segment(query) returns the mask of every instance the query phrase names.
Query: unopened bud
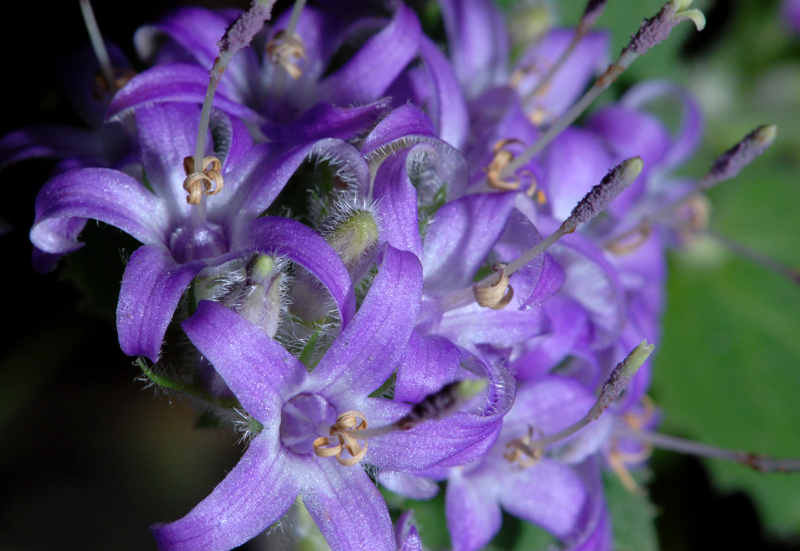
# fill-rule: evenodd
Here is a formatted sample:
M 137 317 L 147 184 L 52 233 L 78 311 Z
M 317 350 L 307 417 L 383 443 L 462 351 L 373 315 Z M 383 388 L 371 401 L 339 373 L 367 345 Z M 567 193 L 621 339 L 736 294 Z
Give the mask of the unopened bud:
M 641 367 L 650 355 L 654 349 L 654 345 L 648 345 L 645 339 L 640 344 L 631 351 L 628 356 L 613 369 L 609 377 L 602 387 L 601 393 L 597 401 L 590 411 L 587 417 L 591 419 L 597 419 L 602 413 L 625 389 Z
M 609 204 L 637 178 L 642 171 L 644 165 L 641 157 L 635 157 L 624 161 L 609 171 L 600 183 L 594 186 L 578 203 L 573 209 L 568 219 L 563 222 L 561 229 L 566 233 L 571 233 L 580 225 L 586 223 L 607 208 Z
M 734 178 L 756 158 L 766 151 L 774 141 L 777 135 L 777 126 L 773 124 L 759 126 L 733 147 L 724 153 L 717 159 L 709 172 L 700 183 L 700 189 L 707 189 L 718 183 Z
M 606 4 L 606 0 L 589 0 L 583 14 L 578 26 L 578 33 L 583 34 L 587 33 L 591 29 L 602 14 Z
M 365 267 L 372 262 L 370 253 L 375 250 L 379 235 L 377 222 L 371 211 L 362 209 L 354 209 L 348 206 L 342 209 L 340 204 L 339 212 L 335 212 L 324 224 L 325 228 L 324 232 L 326 240 L 338 254 L 349 271 L 354 278 L 360 280 Z

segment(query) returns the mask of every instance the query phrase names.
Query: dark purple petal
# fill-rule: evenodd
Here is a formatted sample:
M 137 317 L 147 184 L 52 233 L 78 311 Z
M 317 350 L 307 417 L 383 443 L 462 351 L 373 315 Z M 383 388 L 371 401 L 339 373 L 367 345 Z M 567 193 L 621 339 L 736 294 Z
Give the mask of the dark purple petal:
M 48 182 L 38 193 L 36 203 L 36 218 L 30 234 L 31 242 L 42 251 L 53 254 L 61 254 L 76 250 L 83 245 L 77 241 L 76 224 L 64 220 L 89 218 L 108 223 L 124 231 L 145 244 L 165 244 L 168 216 L 164 207 L 142 184 L 126 174 L 108 169 L 96 169 L 90 168 L 65 173 Z
M 202 105 L 209 82 L 209 70 L 192 64 L 175 64 L 154 66 L 138 75 L 113 97 L 107 113 L 108 120 L 118 120 L 132 113 L 136 110 L 156 103 L 173 102 L 182 102 L 191 104 Z M 263 117 L 243 104 L 235 89 L 231 90 L 221 85 L 214 97 L 213 106 L 235 116 L 256 122 L 262 121 Z
M 444 338 L 436 335 L 421 335 L 413 330 L 404 355 L 397 369 L 397 373 L 394 400 L 417 403 L 428 395 L 438 391 L 446 384 L 453 381 L 458 371 L 460 360 L 460 352 L 451 342 Z
M 201 301 L 194 315 L 182 323 L 182 327 L 192 342 L 211 363 L 237 397 L 244 408 L 266 427 L 278 427 L 280 423 L 281 409 L 284 400 L 290 398 L 307 377 L 305 367 L 276 341 L 268 336 L 258 327 L 231 310 L 215 302 Z
M 507 77 L 507 62 L 509 55 L 509 42 L 503 17 L 499 10 L 491 0 L 440 0 L 448 41 L 449 49 L 455 71 L 468 98 L 474 98 L 487 89 L 504 81 Z
M 484 547 L 499 530 L 501 525 L 501 511 L 496 499 L 496 484 L 492 481 L 481 479 L 481 483 L 477 484 L 462 475 L 461 471 L 454 469 L 448 480 L 445 502 L 447 523 L 453 546 L 453 551 L 476 551 Z
M 355 297 L 352 282 L 348 272 L 335 250 L 315 231 L 300 223 L 290 219 L 274 217 L 264 217 L 254 221 L 249 225 L 246 241 L 240 245 L 240 249 L 255 249 L 267 254 L 273 254 L 291 260 L 308 270 L 330 293 L 336 304 L 340 314 L 343 327 L 349 324 L 355 311 Z
M 144 27 L 138 30 L 134 40 L 142 58 L 151 58 L 156 40 L 157 30 L 165 34 L 177 44 L 208 73 L 220 51 L 217 43 L 234 20 L 223 14 L 197 7 L 188 7 L 175 11 L 152 26 Z M 228 64 L 220 86 L 246 90 L 248 86 L 248 79 L 258 66 L 258 61 L 254 50 L 249 48 L 238 52 Z
M 379 271 L 365 299 L 351 323 L 343 329 L 312 374 L 316 391 L 330 398 L 342 392 L 364 395 L 377 389 L 392 373 L 400 360 L 411 333 L 419 308 L 422 283 L 421 267 L 417 258 L 411 253 L 400 251 L 388 246 L 379 265 Z
M 98 160 L 97 164 L 103 164 L 114 159 L 123 151 L 127 141 L 121 127 L 114 124 L 102 129 L 91 130 L 55 125 L 39 125 L 17 130 L 5 136 L 0 141 L 0 169 L 22 160 L 41 157 L 61 159 L 72 157 L 92 157 Z
M 417 196 L 417 192 L 409 177 L 407 166 L 408 150 L 389 156 L 379 167 L 374 180 L 373 197 L 376 203 L 379 223 L 379 241 L 386 242 L 400 250 L 410 251 L 418 257 L 422 256 L 422 243 L 419 233 L 419 226 Z
M 784 0 L 781 9 L 781 14 L 784 20 L 784 24 L 791 30 L 796 33 L 800 34 L 800 1 L 796 0 Z
M 596 458 L 591 458 L 574 469 L 582 479 L 587 490 L 587 499 L 580 514 L 575 531 L 564 539 L 568 551 L 610 551 L 612 547 L 612 535 L 611 524 L 604 499 L 604 493 L 599 463 Z
M 506 221 L 514 204 L 515 193 L 492 193 L 471 195 L 444 205 L 438 210 L 425 238 L 423 260 L 426 292 L 433 293 L 472 287 L 474 275 L 485 261 L 487 256 L 504 229 Z
M 345 467 L 328 458 L 310 463 L 306 475 L 310 485 L 302 491 L 303 502 L 325 538 L 332 551 L 373 550 L 397 551 L 392 524 L 387 507 L 382 496 L 368 476 L 359 466 Z
M 127 355 L 143 355 L 155 362 L 158 358 L 164 335 L 182 294 L 194 278 L 207 264 L 202 261 L 194 261 L 181 265 L 174 260 L 170 253 L 161 247 L 145 246 L 134 251 L 124 272 L 117 309 L 117 326 L 121 348 Z
M 321 84 L 321 96 L 332 103 L 343 105 L 373 101 L 383 95 L 393 81 L 417 55 L 421 34 L 420 23 L 412 10 L 401 3 L 392 21 L 381 31 L 369 39 L 345 65 L 327 78 Z
M 304 113 L 295 121 L 285 124 L 267 124 L 262 126 L 262 130 L 267 138 L 275 142 L 288 143 L 306 143 L 325 138 L 335 138 L 347 141 L 360 137 L 390 108 L 390 99 L 382 99 L 363 106 L 343 108 L 337 107 L 322 101 Z
M 462 149 L 466 142 L 469 126 L 468 112 L 461 88 L 451 65 L 435 43 L 423 35 L 420 44 L 420 55 L 425 65 L 430 83 L 428 87 L 430 91 L 428 109 L 438 131 L 438 136 L 443 140 L 458 149 Z
M 268 427 L 254 439 L 237 465 L 214 490 L 211 494 L 180 520 L 167 524 L 157 524 L 151 527 L 160 551 L 227 551 L 255 537 L 283 515 L 289 508 L 299 492 L 300 485 L 297 469 L 292 463 L 293 455 L 280 449 L 276 427 Z

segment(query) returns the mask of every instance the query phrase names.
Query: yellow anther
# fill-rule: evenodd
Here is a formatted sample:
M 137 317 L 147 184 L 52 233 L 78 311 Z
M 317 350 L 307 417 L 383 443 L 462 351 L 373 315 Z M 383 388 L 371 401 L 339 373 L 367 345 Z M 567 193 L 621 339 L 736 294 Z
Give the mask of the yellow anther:
M 536 200 L 539 205 L 543 205 L 547 202 L 545 194 L 542 190 L 537 190 L 535 194 L 535 196 Z
M 633 478 L 628 469 L 628 465 L 640 463 L 648 459 L 652 454 L 652 446 L 648 444 L 643 445 L 642 449 L 634 454 L 620 450 L 614 441 L 609 454 L 609 464 L 625 488 L 630 492 L 636 494 L 642 493 L 642 489 Z M 654 418 L 656 410 L 653 401 L 645 395 L 642 399 L 643 410 L 640 414 L 626 413 L 623 417 L 624 422 L 633 430 L 640 431 Z
M 534 427 L 529 427 L 526 435 L 520 438 L 512 440 L 506 444 L 507 451 L 502 456 L 511 463 L 516 463 L 520 468 L 525 469 L 530 467 L 539 462 L 543 454 L 543 448 L 535 448 L 533 456 L 526 453 L 521 449 L 520 445 L 529 446 L 533 438 L 534 431 Z
M 480 306 L 498 310 L 503 308 L 509 304 L 514 295 L 513 289 L 509 284 L 509 278 L 505 274 L 505 265 L 501 264 L 494 264 L 491 269 L 500 274 L 500 278 L 498 282 L 488 287 L 482 287 L 478 285 L 473 286 L 473 290 L 476 301 Z
M 363 439 L 363 446 L 359 444 L 357 436 L 352 434 L 351 431 L 359 431 L 367 428 L 367 420 L 363 414 L 355 410 L 351 410 L 338 416 L 337 421 L 329 428 L 330 437 L 323 436 L 315 439 L 312 445 L 315 454 L 319 457 L 336 457 L 338 462 L 345 466 L 352 466 L 360 462 L 367 453 L 367 442 Z M 342 458 L 341 454 L 345 450 L 350 454 L 350 458 Z M 333 436 L 338 440 L 338 444 L 334 444 Z
M 617 256 L 624 256 L 632 253 L 638 250 L 646 242 L 652 232 L 652 227 L 648 225 L 642 225 L 638 230 L 634 236 L 627 235 L 622 238 L 611 241 L 605 248 Z
M 495 144 L 493 150 L 493 158 L 489 165 L 483 169 L 486 172 L 488 185 L 492 188 L 501 191 L 512 191 L 520 189 L 520 179 L 517 175 L 513 175 L 511 179 L 502 179 L 501 175 L 503 170 L 509 165 L 514 158 L 514 154 L 505 147 L 510 144 L 516 143 L 523 144 L 519 140 L 513 139 L 502 139 Z
M 302 74 L 302 70 L 298 67 L 297 62 L 301 59 L 306 58 L 306 51 L 302 40 L 299 35 L 295 34 L 287 35 L 285 31 L 279 31 L 272 40 L 268 42 L 265 49 L 270 61 L 274 64 L 279 64 L 290 76 L 293 80 L 297 80 Z
M 202 172 L 194 172 L 194 157 L 188 157 L 184 158 L 184 169 L 187 176 L 183 185 L 184 190 L 188 192 L 187 199 L 187 203 L 194 205 L 200 204 L 203 194 L 210 195 L 214 195 L 220 192 L 223 187 L 223 178 L 221 174 L 221 164 L 218 158 L 211 156 L 206 156 L 203 161 L 203 168 Z
M 103 100 L 106 95 L 110 92 L 115 92 L 123 88 L 137 73 L 130 68 L 114 68 L 114 78 L 113 82 L 109 82 L 102 70 L 98 69 L 95 74 L 94 83 L 92 94 L 98 101 Z
M 550 116 L 548 112 L 545 108 L 541 107 L 536 107 L 528 116 L 529 121 L 535 126 L 540 126 L 548 120 L 549 120 Z

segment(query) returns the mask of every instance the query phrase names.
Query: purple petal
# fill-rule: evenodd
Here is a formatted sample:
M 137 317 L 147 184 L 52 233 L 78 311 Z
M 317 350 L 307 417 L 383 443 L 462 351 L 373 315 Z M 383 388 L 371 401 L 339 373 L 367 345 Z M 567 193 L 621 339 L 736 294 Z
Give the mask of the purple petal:
M 800 1 L 796 0 L 783 0 L 781 8 L 781 15 L 786 26 L 795 33 L 800 34 Z
M 610 551 L 612 547 L 612 535 L 610 519 L 608 515 L 603 495 L 604 495 L 602 480 L 600 474 L 599 462 L 593 457 L 574 469 L 582 478 L 587 491 L 587 499 L 579 517 L 575 530 L 563 540 L 569 551 Z
M 394 396 L 394 400 L 418 403 L 428 395 L 438 391 L 446 384 L 453 381 L 458 371 L 460 360 L 460 352 L 451 342 L 444 338 L 436 335 L 420 335 L 417 331 L 413 331 L 404 355 L 397 369 L 396 383 Z
M 420 55 L 426 67 L 430 83 L 428 87 L 432 92 L 429 97 L 429 111 L 438 131 L 438 136 L 458 149 L 462 149 L 466 142 L 469 126 L 469 120 L 466 105 L 461 88 L 451 65 L 435 43 L 423 35 L 420 44 Z
M 493 444 L 501 428 L 499 416 L 484 416 L 459 412 L 442 420 L 426 422 L 410 430 L 395 432 L 370 439 L 369 446 L 365 461 L 384 469 L 403 472 L 420 472 L 439 464 L 449 466 L 465 464 L 475 460 L 485 453 Z M 370 398 L 359 408 L 368 418 L 371 426 L 382 426 L 391 424 L 399 420 L 411 410 L 411 405 L 383 399 Z
M 379 271 L 365 299 L 353 320 L 341 333 L 331 346 L 311 376 L 317 391 L 331 397 L 342 392 L 364 395 L 376 389 L 391 375 L 401 358 L 418 313 L 422 282 L 420 261 L 411 253 L 400 251 L 388 246 L 379 265 Z
M 208 69 L 193 65 L 176 63 L 156 66 L 139 74 L 117 93 L 111 102 L 107 114 L 107 120 L 118 120 L 125 117 L 141 107 L 146 107 L 155 103 L 180 102 L 199 105 L 203 104 L 209 82 Z M 214 97 L 213 106 L 232 115 L 256 122 L 262 121 L 263 117 L 242 103 L 242 99 L 237 96 L 236 92 L 221 86 Z
M 220 224 L 229 229 L 231 243 L 235 244 L 243 240 L 249 223 L 260 215 L 268 208 L 303 161 L 309 158 L 317 158 L 331 161 L 338 171 L 337 176 L 357 187 L 369 181 L 369 169 L 357 149 L 342 140 L 332 139 L 325 139 L 312 143 L 289 147 L 283 146 L 271 147 L 270 143 L 255 148 L 245 161 L 234 167 L 227 179 L 232 180 L 235 186 L 231 189 L 225 188 L 229 198 L 224 205 L 221 214 L 226 217 Z
M 396 13 L 389 25 L 368 40 L 344 66 L 328 77 L 321 84 L 321 95 L 333 104 L 342 104 L 367 103 L 381 97 L 392 82 L 417 55 L 421 32 L 419 21 L 413 11 L 401 3 Z
M 347 141 L 363 136 L 365 130 L 374 126 L 376 121 L 390 108 L 390 100 L 382 99 L 363 106 L 346 108 L 336 107 L 326 102 L 321 102 L 304 113 L 295 121 L 285 124 L 269 124 L 262 126 L 262 130 L 267 138 L 273 141 L 285 143 L 306 143 L 325 138 L 335 138 Z
M 167 214 L 162 203 L 141 184 L 130 176 L 113 170 L 89 168 L 65 173 L 48 182 L 38 193 L 36 203 L 36 217 L 30 236 L 32 243 L 42 251 L 53 254 L 61 254 L 76 250 L 83 245 L 77 241 L 76 226 L 72 223 L 63 221 L 78 218 L 89 218 L 108 223 L 124 231 L 145 244 L 163 244 L 166 240 Z
M 497 84 L 501 84 L 507 77 L 507 63 L 509 51 L 509 41 L 506 32 L 503 16 L 491 0 L 440 0 L 441 7 L 453 66 L 468 98 L 474 98 L 487 89 Z
M 473 480 L 463 477 L 460 470 L 453 470 L 453 474 L 448 479 L 445 502 L 447 524 L 450 533 L 454 551 L 476 551 L 485 546 L 500 529 L 501 521 L 501 511 L 496 498 L 496 485 L 485 482 L 481 484 L 475 484 Z
M 409 177 L 407 166 L 408 150 L 389 156 L 379 167 L 375 177 L 373 195 L 377 207 L 379 224 L 379 242 L 386 242 L 398 249 L 412 252 L 419 258 L 422 254 L 422 243 L 419 233 L 419 225 L 417 199 L 417 192 Z
M 366 157 L 371 156 L 380 149 L 389 146 L 391 143 L 410 136 L 425 136 L 435 138 L 436 134 L 432 123 L 426 114 L 419 107 L 409 104 L 393 110 L 380 122 L 366 138 L 360 152 Z
M 214 366 L 247 411 L 265 426 L 276 427 L 280 425 L 281 408 L 284 400 L 292 396 L 307 377 L 305 367 L 276 341 L 268 336 L 258 327 L 234 312 L 215 302 L 201 301 L 194 315 L 182 323 L 182 327 L 194 345 Z
M 413 523 L 413 510 L 408 510 L 400 515 L 396 524 L 395 532 L 395 536 L 398 548 L 398 551 L 422 551 L 422 543 L 416 528 Z
M 127 355 L 143 355 L 155 362 L 158 357 L 165 332 L 182 295 L 192 280 L 207 264 L 202 261 L 193 261 L 179 266 L 169 252 L 160 247 L 144 246 L 136 250 L 132 255 L 124 273 L 117 310 L 117 326 L 121 348 Z
M 303 502 L 325 538 L 332 551 L 348 551 L 361 549 L 397 551 L 392 524 L 387 507 L 381 495 L 367 474 L 358 466 L 346 467 L 339 465 L 331 459 L 315 461 L 309 464 L 307 476 L 310 483 L 302 492 Z
M 515 193 L 492 193 L 471 195 L 444 205 L 437 212 L 434 220 L 429 227 L 424 244 L 423 262 L 426 292 L 446 291 L 472 287 L 473 278 L 501 234 L 514 203 Z
M 253 221 L 249 226 L 246 241 L 238 248 L 245 249 L 252 248 L 267 254 L 274 254 L 291 260 L 308 270 L 330 293 L 338 307 L 343 327 L 349 324 L 355 311 L 355 297 L 351 279 L 343 263 L 333 248 L 315 231 L 300 223 L 289 219 L 274 217 L 265 217 Z
M 161 551 L 227 551 L 255 537 L 283 515 L 289 508 L 299 492 L 299 484 L 292 460 L 292 455 L 279 449 L 277 427 L 268 427 L 254 439 L 237 465 L 214 490 L 211 494 L 180 520 L 167 524 L 158 524 L 150 527 Z

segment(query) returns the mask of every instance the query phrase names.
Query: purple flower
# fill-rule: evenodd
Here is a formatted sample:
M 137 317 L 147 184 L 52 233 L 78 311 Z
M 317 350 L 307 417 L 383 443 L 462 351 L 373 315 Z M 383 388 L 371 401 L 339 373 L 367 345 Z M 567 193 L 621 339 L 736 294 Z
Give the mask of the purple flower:
M 493 415 L 457 413 L 441 421 L 429 421 L 403 432 L 390 427 L 412 411 L 412 404 L 369 396 L 392 374 L 403 353 L 417 315 L 421 286 L 421 268 L 415 255 L 388 247 L 382 254 L 378 275 L 353 321 L 346 326 L 311 373 L 279 344 L 240 316 L 216 303 L 202 301 L 195 315 L 182 324 L 188 337 L 213 364 L 251 416 L 263 425 L 263 429 L 253 440 L 240 462 L 206 499 L 181 520 L 152 528 L 161 550 L 227 550 L 249 540 L 281 517 L 299 494 L 332 549 L 397 549 L 386 504 L 359 462 L 398 472 L 420 471 L 446 460 L 470 461 L 481 454 L 496 435 L 500 419 Z
M 781 14 L 784 20 L 784 22 L 794 33 L 800 33 L 800 1 L 796 0 L 784 0 L 781 7 Z
M 187 285 L 204 269 L 219 266 L 254 250 L 281 255 L 303 266 L 323 283 L 333 297 L 345 325 L 353 315 L 354 303 L 350 278 L 334 251 L 312 230 L 292 220 L 272 217 L 258 218 L 279 193 L 292 173 L 308 155 L 332 155 L 341 160 L 349 156 L 364 165 L 355 148 L 336 140 L 325 140 L 294 147 L 279 147 L 268 144 L 252 147 L 249 135 L 241 122 L 220 114 L 214 125 L 226 188 L 200 208 L 186 204 L 183 159 L 193 151 L 199 118 L 199 106 L 184 104 L 162 104 L 135 112 L 144 172 L 137 179 L 125 173 L 107 169 L 86 169 L 67 172 L 48 183 L 38 194 L 31 240 L 39 253 L 35 256 L 39 270 L 49 270 L 60 256 L 83 246 L 76 240 L 88 217 L 114 225 L 142 242 L 126 266 L 116 315 L 120 344 L 125 353 L 157 359 L 166 328 Z

